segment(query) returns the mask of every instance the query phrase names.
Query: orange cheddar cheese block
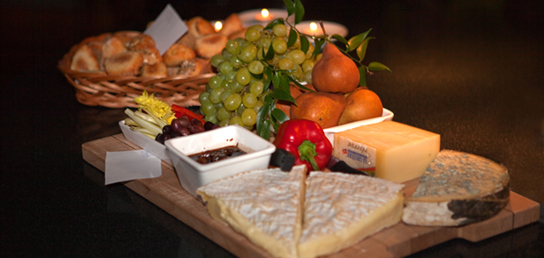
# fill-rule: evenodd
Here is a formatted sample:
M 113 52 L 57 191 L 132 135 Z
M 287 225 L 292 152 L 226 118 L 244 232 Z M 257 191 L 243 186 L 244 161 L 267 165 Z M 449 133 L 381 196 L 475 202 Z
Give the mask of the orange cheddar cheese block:
M 374 171 L 376 177 L 392 181 L 398 183 L 406 182 L 412 179 L 419 178 L 440 150 L 440 135 L 435 133 L 394 121 L 385 121 L 379 123 L 361 126 L 334 134 L 334 142 L 335 144 L 332 155 L 338 159 L 359 170 Z

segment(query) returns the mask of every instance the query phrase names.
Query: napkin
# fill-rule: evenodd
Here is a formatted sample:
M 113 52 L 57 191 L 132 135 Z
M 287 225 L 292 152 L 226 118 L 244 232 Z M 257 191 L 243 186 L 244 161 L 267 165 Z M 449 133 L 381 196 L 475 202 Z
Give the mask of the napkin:
M 189 30 L 186 25 L 172 6 L 168 4 L 158 17 L 153 22 L 144 32 L 146 34 L 150 36 L 154 39 L 157 49 L 162 56 L 167 50 L 173 44 L 184 34 Z
M 162 175 L 161 166 L 161 160 L 148 152 L 144 150 L 136 150 L 132 151 L 106 152 L 105 169 L 105 183 L 106 185 L 114 183 L 137 179 L 152 178 L 158 177 Z

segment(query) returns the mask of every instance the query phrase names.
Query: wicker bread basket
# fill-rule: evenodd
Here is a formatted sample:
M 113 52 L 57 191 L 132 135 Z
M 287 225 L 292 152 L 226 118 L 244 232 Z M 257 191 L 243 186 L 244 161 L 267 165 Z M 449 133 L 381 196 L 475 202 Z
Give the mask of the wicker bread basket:
M 163 77 L 109 76 L 104 72 L 91 73 L 74 71 L 70 69 L 71 61 L 74 54 L 80 45 L 95 40 L 105 37 L 110 34 L 105 33 L 96 37 L 90 37 L 72 47 L 68 53 L 59 61 L 58 66 L 59 70 L 64 74 L 69 83 L 75 87 L 77 100 L 84 105 L 93 106 L 102 106 L 111 108 L 138 107 L 133 99 L 141 95 L 145 89 L 149 94 L 153 93 L 155 97 L 169 104 L 176 104 L 182 106 L 200 106 L 198 98 L 200 93 L 204 91 L 209 78 L 215 75 L 214 73 L 208 73 L 195 76 L 178 75 Z

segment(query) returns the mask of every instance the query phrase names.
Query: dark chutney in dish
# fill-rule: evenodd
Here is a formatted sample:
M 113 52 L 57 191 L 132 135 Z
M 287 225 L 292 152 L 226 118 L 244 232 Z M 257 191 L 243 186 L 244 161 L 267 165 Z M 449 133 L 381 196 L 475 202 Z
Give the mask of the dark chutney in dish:
M 246 154 L 247 153 L 236 146 L 228 146 L 222 148 L 206 151 L 188 156 L 200 164 L 207 164 L 218 161 Z

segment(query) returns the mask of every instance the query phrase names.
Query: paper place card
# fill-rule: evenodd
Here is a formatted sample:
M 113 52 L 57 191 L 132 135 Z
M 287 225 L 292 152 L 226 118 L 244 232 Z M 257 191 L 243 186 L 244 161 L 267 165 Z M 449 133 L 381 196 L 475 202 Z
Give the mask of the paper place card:
M 114 183 L 127 181 L 137 179 L 154 178 L 162 175 L 161 166 L 161 160 L 144 150 L 135 150 L 133 151 L 107 152 L 105 162 L 105 183 L 106 185 Z
M 172 6 L 169 3 L 153 23 L 144 31 L 144 34 L 151 36 L 154 40 L 157 48 L 162 56 L 168 49 L 171 46 L 184 34 L 189 30 L 186 25 Z

